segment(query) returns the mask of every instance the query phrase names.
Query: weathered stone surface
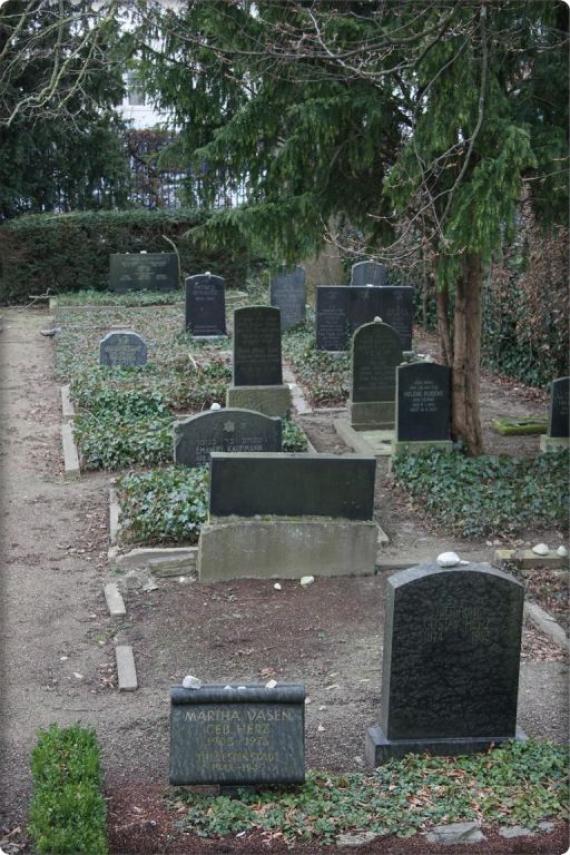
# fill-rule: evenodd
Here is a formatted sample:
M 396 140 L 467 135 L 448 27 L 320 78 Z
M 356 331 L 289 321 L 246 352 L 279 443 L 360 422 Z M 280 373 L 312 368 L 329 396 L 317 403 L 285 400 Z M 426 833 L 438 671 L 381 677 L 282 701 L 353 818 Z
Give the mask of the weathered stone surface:
M 375 317 L 380 317 L 383 322 L 394 328 L 399 335 L 402 349 L 411 351 L 413 314 L 413 302 L 414 288 L 410 286 L 385 286 L 380 288 L 356 286 L 321 286 L 317 288 L 316 301 L 316 349 L 337 351 L 346 350 L 349 345 L 350 336 L 358 327 L 373 321 Z
M 365 831 L 358 833 L 346 833 L 337 836 L 335 841 L 337 846 L 348 847 L 359 847 L 371 843 L 381 835 L 375 832 Z
M 226 452 L 281 452 L 282 419 L 268 417 L 258 412 L 242 409 L 222 409 L 202 413 L 174 422 L 173 428 L 174 444 L 174 463 L 195 467 L 209 464 L 211 451 Z
M 143 338 L 136 333 L 128 330 L 121 330 L 108 333 L 100 342 L 100 365 L 114 367 L 133 367 L 145 365 L 147 361 L 147 347 Z
M 225 301 L 225 280 L 221 277 L 207 273 L 187 277 L 185 285 L 185 329 L 195 337 L 226 336 Z
M 370 285 L 377 286 L 385 286 L 387 282 L 388 271 L 385 265 L 372 261 L 363 261 L 352 264 L 350 286 L 366 286 Z
M 396 373 L 396 441 L 449 441 L 451 420 L 451 372 L 448 367 L 426 362 L 398 366 Z
M 551 398 L 549 416 L 549 426 L 548 435 L 551 437 L 561 437 L 568 438 L 570 433 L 569 428 L 569 409 L 570 387 L 570 377 L 564 377 L 556 380 L 551 383 Z
M 352 402 L 376 402 L 395 401 L 396 369 L 402 361 L 402 350 L 398 333 L 388 325 L 377 321 L 361 326 L 354 334 L 352 344 L 352 387 L 351 398 Z
M 125 254 L 110 254 L 110 263 L 109 290 L 120 293 L 130 291 L 170 291 L 178 289 L 178 262 L 176 253 L 129 253 Z
M 261 413 L 268 416 L 284 418 L 291 409 L 292 397 L 291 388 L 287 385 L 275 385 L 267 386 L 255 385 L 253 386 L 231 386 L 227 388 L 226 401 L 227 407 L 245 409 Z
M 519 825 L 504 827 L 499 828 L 499 834 L 504 838 L 508 839 L 512 839 L 525 836 L 532 836 L 536 833 L 530 829 Z
M 425 835 L 428 842 L 436 844 L 450 845 L 454 845 L 483 842 L 486 839 L 480 828 L 478 823 L 473 821 L 456 823 L 434 827 L 433 830 Z
M 212 452 L 211 457 L 210 502 L 210 514 L 215 517 L 234 515 L 248 517 L 257 515 L 300 516 L 322 516 L 351 519 L 372 520 L 374 503 L 375 459 L 358 455 L 245 453 L 227 454 Z
M 306 296 L 305 273 L 304 268 L 298 266 L 290 270 L 285 270 L 272 277 L 270 288 L 270 302 L 273 307 L 279 308 L 281 315 L 281 330 L 285 331 L 300 324 L 304 323 L 306 310 Z
M 280 310 L 266 306 L 251 306 L 234 310 L 234 319 L 233 382 L 235 386 L 282 385 Z
M 304 685 L 290 684 L 279 684 L 269 689 L 262 685 L 230 686 L 212 685 L 193 690 L 175 686 L 171 690 L 170 741 L 170 783 L 174 785 L 203 784 L 245 785 L 250 784 L 291 784 L 304 782 L 304 712 L 305 690 Z
M 483 749 L 491 743 L 517 737 L 516 719 L 524 593 L 523 586 L 512 577 L 485 564 L 472 564 L 467 568 L 442 569 L 436 564 L 425 564 L 396 574 L 387 580 L 383 673 L 380 727 L 368 730 L 367 759 L 374 764 L 412 750 L 451 754 Z
M 379 530 L 375 522 L 340 519 L 285 519 L 273 517 L 262 520 L 241 518 L 237 521 L 209 523 L 201 528 L 198 557 L 198 574 L 201 582 L 215 581 L 239 578 L 301 578 L 306 575 L 317 576 L 368 575 L 373 574 L 377 555 Z

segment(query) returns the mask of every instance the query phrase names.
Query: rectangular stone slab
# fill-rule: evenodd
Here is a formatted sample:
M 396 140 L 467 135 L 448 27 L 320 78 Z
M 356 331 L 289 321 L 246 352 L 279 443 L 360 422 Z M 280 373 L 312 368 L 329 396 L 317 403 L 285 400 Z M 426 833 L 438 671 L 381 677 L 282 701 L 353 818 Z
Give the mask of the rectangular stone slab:
M 177 686 L 171 689 L 170 738 L 170 783 L 174 785 L 205 784 L 239 785 L 303 783 L 305 778 L 304 729 L 305 687 L 300 684 L 278 684 L 273 690 L 261 685 L 249 684 L 239 688 L 235 683 L 227 688 L 221 685 L 204 686 L 198 689 L 187 689 Z
M 396 441 L 449 441 L 451 425 L 451 370 L 446 366 L 425 362 L 400 365 L 396 371 Z
M 281 315 L 281 330 L 285 331 L 304 322 L 306 309 L 306 297 L 305 270 L 298 266 L 290 270 L 281 271 L 272 278 L 270 286 L 270 302 L 272 306 L 280 309 Z
M 223 277 L 212 275 L 208 273 L 191 276 L 187 278 L 185 284 L 185 329 L 195 337 L 214 337 L 226 335 L 225 301 L 225 283 Z
M 210 513 L 212 517 L 269 515 L 288 516 L 324 516 L 337 518 L 369 520 L 373 518 L 374 502 L 375 458 L 358 455 L 247 453 L 224 454 L 213 452 L 211 456 L 210 499 Z
M 280 310 L 274 307 L 264 306 L 248 306 L 234 310 L 233 367 L 233 386 L 282 385 L 281 332 Z
M 549 414 L 549 428 L 548 435 L 551 437 L 569 437 L 569 408 L 570 386 L 570 377 L 563 377 L 552 382 L 551 387 L 551 402 Z
M 176 253 L 128 253 L 124 254 L 110 254 L 109 290 L 118 293 L 133 291 L 172 291 L 178 289 L 178 262 Z
M 348 349 L 351 334 L 360 326 L 373 321 L 375 317 L 380 317 L 383 322 L 393 327 L 400 336 L 402 350 L 411 350 L 412 342 L 413 306 L 414 288 L 410 286 L 393 286 L 371 287 L 351 285 L 352 286 L 319 286 L 316 290 L 316 349 L 339 351 Z

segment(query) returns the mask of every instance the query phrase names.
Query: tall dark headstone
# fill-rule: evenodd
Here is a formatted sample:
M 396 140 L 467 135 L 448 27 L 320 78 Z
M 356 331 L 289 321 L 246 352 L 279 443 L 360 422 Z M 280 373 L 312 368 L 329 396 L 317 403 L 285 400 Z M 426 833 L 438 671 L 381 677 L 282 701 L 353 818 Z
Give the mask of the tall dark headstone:
M 442 569 L 436 564 L 426 564 L 397 573 L 387 579 L 380 724 L 369 729 L 366 742 L 366 757 L 369 764 L 376 766 L 390 758 L 410 752 L 456 755 L 482 750 L 506 740 L 525 737 L 516 726 L 524 589 L 517 580 L 487 564 L 472 564 L 465 568 Z
M 251 306 L 234 310 L 233 382 L 235 386 L 282 385 L 280 309 L 264 306 Z
M 197 689 L 185 689 L 179 686 L 171 688 L 170 743 L 170 783 L 174 785 L 207 784 L 236 785 L 277 784 L 296 784 L 304 782 L 304 722 L 305 688 L 300 684 L 278 684 L 274 689 L 259 685 L 236 686 L 207 685 Z
M 362 261 L 352 265 L 350 286 L 365 286 L 369 285 L 376 286 L 385 286 L 387 283 L 387 269 L 385 265 L 372 261 Z
M 356 430 L 390 429 L 394 426 L 396 369 L 402 361 L 402 350 L 399 336 L 390 326 L 379 321 L 374 321 L 362 326 L 354 333 L 352 347 L 352 388 L 349 406 L 352 427 Z
M 549 416 L 549 426 L 548 435 L 551 437 L 569 438 L 569 426 L 570 377 L 563 377 L 552 382 L 551 387 L 551 398 Z
M 178 261 L 176 253 L 142 253 L 110 254 L 109 291 L 120 293 L 131 291 L 173 291 L 178 289 Z
M 398 366 L 396 373 L 396 440 L 401 441 L 413 442 L 434 441 L 448 441 L 450 437 L 451 411 L 451 371 L 448 367 L 426 362 Z
M 286 270 L 279 273 L 272 278 L 270 288 L 270 301 L 272 306 L 281 309 L 281 330 L 285 331 L 305 322 L 306 299 L 305 272 L 303 267 L 298 266 L 290 270 Z
M 349 311 L 349 289 L 344 286 L 321 286 L 316 288 L 316 346 L 318 350 L 341 351 L 346 349 L 351 326 Z
M 321 286 L 317 288 L 316 319 L 316 340 L 317 350 L 347 350 L 351 334 L 361 326 L 372 321 L 377 315 L 384 322 L 394 328 L 400 337 L 402 350 L 411 350 L 412 344 L 413 304 L 414 290 L 413 286 L 385 286 L 380 288 L 354 285 L 349 287 L 343 286 Z
M 225 409 L 197 414 L 176 422 L 173 427 L 174 443 L 174 463 L 195 467 L 209 464 L 211 451 L 226 452 L 280 452 L 282 447 L 282 424 L 280 418 L 266 416 L 252 411 L 235 409 Z
M 138 334 L 128 330 L 119 330 L 108 333 L 100 342 L 100 365 L 111 367 L 136 367 L 145 365 L 147 361 L 147 347 L 143 338 Z
M 225 300 L 225 286 L 223 277 L 216 276 L 208 273 L 191 276 L 186 279 L 185 326 L 186 330 L 196 337 L 217 337 L 226 335 Z

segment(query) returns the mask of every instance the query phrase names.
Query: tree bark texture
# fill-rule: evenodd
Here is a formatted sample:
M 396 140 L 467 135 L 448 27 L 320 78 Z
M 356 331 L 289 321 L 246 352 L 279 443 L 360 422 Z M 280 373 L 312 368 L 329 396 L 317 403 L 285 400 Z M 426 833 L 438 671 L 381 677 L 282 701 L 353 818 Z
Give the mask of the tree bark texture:
M 480 255 L 468 254 L 463 261 L 463 269 L 457 285 L 455 298 L 452 385 L 452 431 L 455 438 L 463 440 L 470 455 L 475 456 L 483 453 L 483 441 L 480 417 L 479 391 L 480 383 L 481 323 L 481 302 L 483 273 Z
M 443 290 L 436 290 L 437 325 L 439 336 L 442 360 L 444 365 L 451 366 L 453 362 L 453 355 L 450 326 L 449 317 L 449 301 L 447 287 Z

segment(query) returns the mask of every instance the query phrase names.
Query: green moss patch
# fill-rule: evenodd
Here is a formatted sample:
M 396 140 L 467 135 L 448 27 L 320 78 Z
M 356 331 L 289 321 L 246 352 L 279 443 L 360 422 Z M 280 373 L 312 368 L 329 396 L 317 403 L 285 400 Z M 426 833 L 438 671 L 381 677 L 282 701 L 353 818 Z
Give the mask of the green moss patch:
M 547 432 L 547 419 L 542 420 L 534 418 L 512 419 L 505 417 L 491 420 L 491 426 L 495 432 L 502 435 L 524 435 L 543 434 Z

